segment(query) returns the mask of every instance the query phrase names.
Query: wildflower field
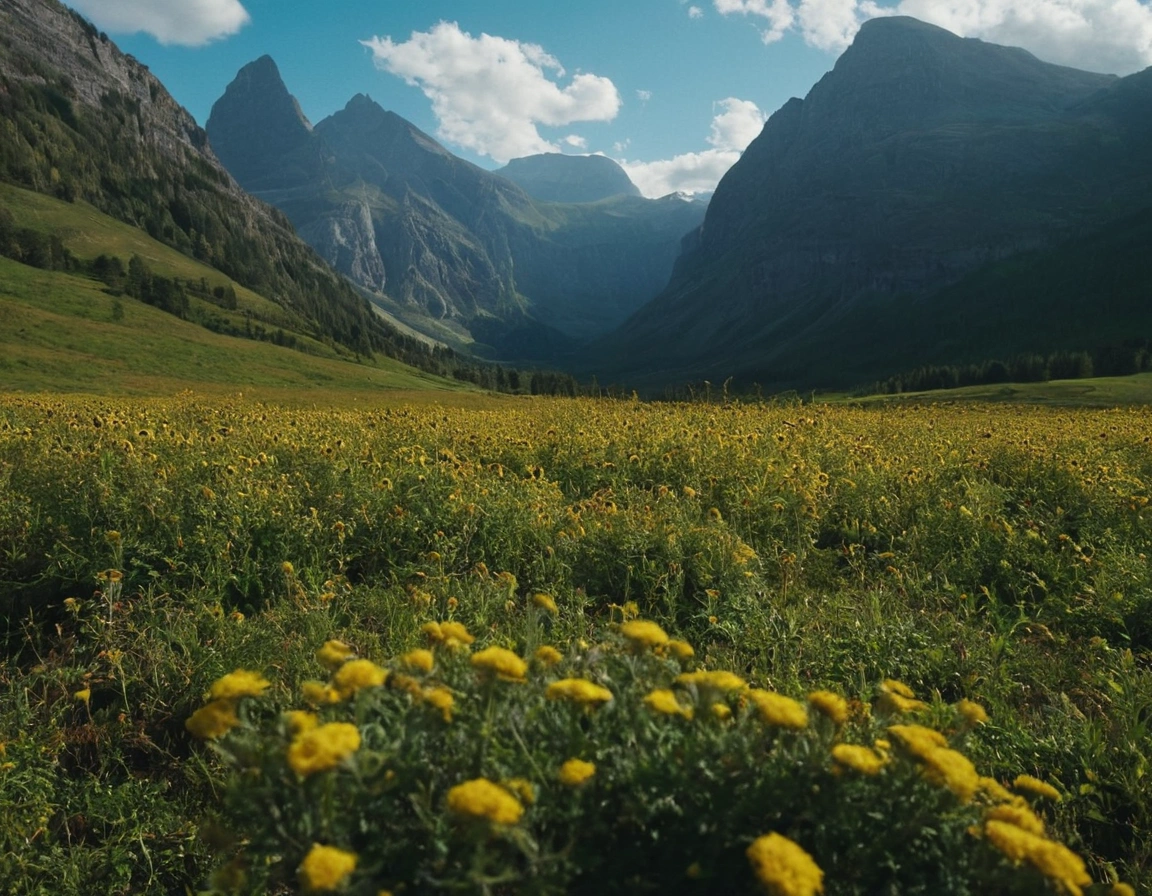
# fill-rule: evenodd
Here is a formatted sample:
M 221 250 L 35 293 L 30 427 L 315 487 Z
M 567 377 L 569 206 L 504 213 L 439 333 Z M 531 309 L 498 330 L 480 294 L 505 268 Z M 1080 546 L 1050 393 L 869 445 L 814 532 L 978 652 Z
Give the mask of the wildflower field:
M 1148 772 L 1152 693 L 1152 410 L 1048 410 L 976 405 L 860 408 L 786 404 L 658 405 L 627 401 L 512 399 L 466 408 L 416 404 L 321 410 L 216 398 L 110 399 L 5 396 L 0 410 L 0 894 L 419 893 L 1128 894 L 1152 887 L 1152 794 Z

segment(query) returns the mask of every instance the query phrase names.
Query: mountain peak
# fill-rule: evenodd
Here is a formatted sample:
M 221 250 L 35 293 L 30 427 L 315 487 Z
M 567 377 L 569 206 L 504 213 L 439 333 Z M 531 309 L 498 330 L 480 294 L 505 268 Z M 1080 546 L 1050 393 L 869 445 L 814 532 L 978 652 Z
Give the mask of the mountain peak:
M 282 155 L 308 143 L 312 130 L 312 126 L 282 80 L 278 67 L 270 56 L 264 55 L 241 68 L 222 96 L 213 106 L 206 127 L 212 147 L 225 166 L 239 179 L 257 179 L 267 166 L 269 158 Z
M 516 183 L 531 196 L 544 201 L 572 203 L 592 202 L 618 195 L 639 196 L 640 192 L 621 166 L 606 156 L 596 155 L 568 155 L 560 153 L 545 153 L 514 159 L 496 173 Z

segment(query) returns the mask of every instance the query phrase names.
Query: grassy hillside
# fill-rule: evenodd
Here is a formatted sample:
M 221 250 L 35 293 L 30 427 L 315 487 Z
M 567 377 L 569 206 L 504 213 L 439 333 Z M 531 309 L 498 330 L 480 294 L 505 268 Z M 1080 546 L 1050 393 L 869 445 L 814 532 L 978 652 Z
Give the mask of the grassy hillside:
M 129 298 L 109 296 L 97 281 L 64 273 L 43 271 L 0 257 L 0 387 L 11 390 L 92 392 L 100 394 L 170 394 L 188 388 L 227 390 L 251 387 L 333 391 L 395 389 L 460 389 L 462 384 L 418 372 L 388 358 L 362 364 L 330 357 L 317 357 L 267 343 L 220 335 Z
M 1103 377 L 1032 383 L 1011 383 L 971 386 L 953 389 L 860 397 L 832 396 L 821 396 L 821 400 L 837 403 L 844 401 L 863 404 L 899 404 L 953 401 L 1061 406 L 1066 407 L 1106 407 L 1152 405 L 1152 372 L 1121 377 Z

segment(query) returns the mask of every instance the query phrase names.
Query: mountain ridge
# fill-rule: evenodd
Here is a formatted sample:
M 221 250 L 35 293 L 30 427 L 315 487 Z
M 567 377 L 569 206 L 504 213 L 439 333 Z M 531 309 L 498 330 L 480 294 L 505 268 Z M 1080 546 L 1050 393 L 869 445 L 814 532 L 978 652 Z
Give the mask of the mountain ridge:
M 246 187 L 284 211 L 304 238 L 379 306 L 424 333 L 479 354 L 506 359 L 555 361 L 580 343 L 613 328 L 665 285 L 683 235 L 699 224 L 704 210 L 686 204 L 674 205 L 616 192 L 591 202 L 559 203 L 535 199 L 510 179 L 460 159 L 410 123 L 360 93 L 343 108 L 315 125 L 304 144 L 263 160 L 264 174 L 239 178 Z M 221 159 L 244 174 L 243 148 L 238 137 L 253 124 L 243 110 L 262 101 L 258 95 L 242 95 L 253 86 L 248 78 L 238 78 L 215 104 L 206 128 Z M 307 178 L 296 178 L 302 156 L 324 160 Z M 288 92 L 281 82 L 271 90 Z
M 847 385 L 832 375 L 793 375 L 804 367 L 805 352 L 819 351 L 820 333 L 866 296 L 930 295 L 980 268 L 1024 252 L 1039 250 L 1152 202 L 1152 181 L 1145 163 L 1149 148 L 1144 73 L 1122 79 L 1050 65 L 1021 50 L 965 39 L 912 19 L 891 16 L 866 22 L 853 44 L 803 100 L 792 99 L 776 112 L 719 184 L 700 229 L 688 238 L 666 290 L 590 351 L 588 367 L 610 378 L 653 384 L 677 379 L 743 377 L 778 369 L 781 385 Z

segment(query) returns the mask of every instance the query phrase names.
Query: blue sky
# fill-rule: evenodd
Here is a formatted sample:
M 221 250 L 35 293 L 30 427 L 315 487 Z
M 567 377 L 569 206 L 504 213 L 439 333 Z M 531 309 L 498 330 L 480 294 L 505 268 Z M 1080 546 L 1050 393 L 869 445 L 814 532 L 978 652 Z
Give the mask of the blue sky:
M 1025 47 L 1047 60 L 1094 70 L 1127 73 L 1152 64 L 1152 3 L 1135 0 L 819 0 L 585 0 L 581 4 L 490 0 L 330 0 L 69 0 L 124 48 L 147 65 L 201 124 L 240 66 L 264 54 L 272 55 L 307 116 L 315 123 L 341 108 L 354 94 L 365 93 L 434 136 L 461 156 L 490 169 L 514 157 L 542 151 L 599 152 L 620 161 L 647 195 L 710 190 L 771 113 L 792 96 L 804 96 L 849 42 L 863 19 L 898 12 L 929 20 L 962 34 Z

